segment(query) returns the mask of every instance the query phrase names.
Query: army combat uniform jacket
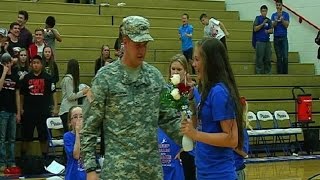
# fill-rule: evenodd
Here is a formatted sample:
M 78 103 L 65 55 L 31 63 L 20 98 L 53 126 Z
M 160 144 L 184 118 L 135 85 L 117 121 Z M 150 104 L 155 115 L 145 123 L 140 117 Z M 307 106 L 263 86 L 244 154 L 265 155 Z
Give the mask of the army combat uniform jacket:
M 164 78 L 158 69 L 144 62 L 141 67 L 137 81 L 133 81 L 125 69 L 124 65 L 119 60 L 99 70 L 92 82 L 92 89 L 94 100 L 85 108 L 84 119 L 84 127 L 81 133 L 81 150 L 84 160 L 85 168 L 88 169 L 96 166 L 95 152 L 97 133 L 103 121 L 105 144 L 105 159 L 100 177 L 102 179 L 150 179 L 155 180 L 163 178 L 159 152 L 157 144 L 157 128 L 160 126 L 168 135 L 179 143 L 180 138 L 179 135 L 180 119 L 176 109 L 167 109 L 160 105 L 160 94 L 166 85 Z

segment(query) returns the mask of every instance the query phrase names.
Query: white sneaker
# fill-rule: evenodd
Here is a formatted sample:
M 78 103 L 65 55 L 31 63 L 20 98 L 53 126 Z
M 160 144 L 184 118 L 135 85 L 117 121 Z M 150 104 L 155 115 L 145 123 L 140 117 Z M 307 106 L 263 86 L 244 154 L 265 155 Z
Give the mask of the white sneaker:
M 292 153 L 292 156 L 295 156 L 297 157 L 300 156 L 296 153 Z

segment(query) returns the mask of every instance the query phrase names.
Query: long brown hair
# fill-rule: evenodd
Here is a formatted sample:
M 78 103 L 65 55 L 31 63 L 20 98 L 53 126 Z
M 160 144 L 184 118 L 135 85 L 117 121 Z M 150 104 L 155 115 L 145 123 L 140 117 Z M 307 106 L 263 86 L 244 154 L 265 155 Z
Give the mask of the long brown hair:
M 51 76 L 56 76 L 55 71 L 54 61 L 55 61 L 53 49 L 49 46 L 45 46 L 43 49 L 42 56 L 43 61 L 44 65 L 43 63 L 43 68 L 47 67 L 46 66 L 46 62 L 49 62 L 48 63 L 48 66 L 50 73 Z M 48 61 L 47 60 L 44 54 L 45 51 L 43 51 L 47 48 L 49 48 L 51 51 L 51 56 L 49 60 L 48 58 Z
M 243 145 L 243 110 L 242 106 L 240 102 L 240 97 L 237 85 L 235 79 L 234 74 L 230 65 L 228 56 L 227 51 L 221 41 L 215 38 L 205 38 L 196 43 L 196 47 L 199 51 L 203 61 L 203 76 L 199 83 L 199 89 L 201 93 L 201 98 L 200 109 L 202 108 L 205 101 L 206 100 L 211 88 L 218 83 L 223 83 L 229 91 L 230 95 L 229 100 L 234 104 L 236 116 L 236 120 L 238 128 L 238 148 L 242 149 Z
M 79 65 L 78 61 L 74 59 L 71 59 L 68 61 L 66 74 L 71 74 L 73 79 L 74 93 L 77 93 L 79 90 L 80 77 L 79 72 Z

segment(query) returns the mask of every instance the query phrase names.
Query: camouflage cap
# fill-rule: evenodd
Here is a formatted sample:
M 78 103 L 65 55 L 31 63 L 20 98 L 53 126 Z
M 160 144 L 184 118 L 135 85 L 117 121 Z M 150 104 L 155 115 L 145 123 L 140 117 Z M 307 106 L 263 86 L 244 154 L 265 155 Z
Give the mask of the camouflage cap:
M 149 33 L 149 26 L 150 26 L 149 22 L 146 18 L 139 16 L 129 16 L 125 18 L 124 17 L 122 24 L 122 33 L 123 35 L 127 35 L 132 41 L 136 42 L 140 42 L 153 41 L 153 39 Z

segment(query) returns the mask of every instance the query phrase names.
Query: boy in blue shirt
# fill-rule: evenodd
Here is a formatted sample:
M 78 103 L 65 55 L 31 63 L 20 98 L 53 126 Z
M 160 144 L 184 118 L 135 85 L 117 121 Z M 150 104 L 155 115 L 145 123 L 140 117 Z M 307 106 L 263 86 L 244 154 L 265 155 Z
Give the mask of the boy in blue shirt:
M 182 24 L 179 28 L 178 30 L 179 32 L 179 37 L 181 41 L 181 46 L 183 55 L 184 55 L 188 62 L 191 67 L 193 74 L 195 73 L 193 68 L 192 65 L 193 47 L 192 37 L 193 33 L 193 26 L 188 23 L 189 17 L 189 15 L 185 13 L 182 16 Z M 190 68 L 189 66 L 188 68 Z
M 266 5 L 264 5 L 260 7 L 260 9 L 261 15 L 256 17 L 254 23 L 254 37 L 256 53 L 256 69 L 255 67 L 256 74 L 270 74 L 271 72 L 271 51 L 270 34 L 273 33 L 272 24 L 271 20 L 267 17 L 267 15 L 268 9 Z
M 273 27 L 274 29 L 274 48 L 276 53 L 277 59 L 277 73 L 280 74 L 288 74 L 288 44 L 287 33 L 287 29 L 289 25 L 289 15 L 286 11 L 282 11 L 282 0 L 276 0 L 276 6 L 277 12 L 273 13 L 271 18 Z

